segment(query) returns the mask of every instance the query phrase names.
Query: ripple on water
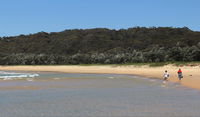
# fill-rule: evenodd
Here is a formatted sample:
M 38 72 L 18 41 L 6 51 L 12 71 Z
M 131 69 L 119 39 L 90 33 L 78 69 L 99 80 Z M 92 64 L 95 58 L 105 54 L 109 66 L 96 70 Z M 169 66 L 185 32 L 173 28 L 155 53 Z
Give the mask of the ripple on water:
M 162 80 L 143 79 L 133 76 L 128 75 L 98 74 L 80 74 L 44 73 L 40 73 L 40 77 L 36 79 L 50 79 L 48 80 L 37 80 L 33 82 L 18 81 L 12 82 L 2 82 L 7 86 L 28 86 L 43 87 L 36 90 L 0 90 L 0 115 L 3 117 L 9 117 L 13 116 L 17 117 L 30 116 L 40 116 L 44 117 L 55 116 L 95 116 L 103 116 L 107 117 L 108 116 L 112 117 L 116 116 L 145 117 L 199 117 L 200 113 L 199 109 L 200 107 L 200 95 L 199 91 L 183 87 L 179 85 L 177 89 L 176 83 L 167 82 L 166 87 L 162 87 Z M 114 77 L 113 81 L 112 79 L 108 77 Z

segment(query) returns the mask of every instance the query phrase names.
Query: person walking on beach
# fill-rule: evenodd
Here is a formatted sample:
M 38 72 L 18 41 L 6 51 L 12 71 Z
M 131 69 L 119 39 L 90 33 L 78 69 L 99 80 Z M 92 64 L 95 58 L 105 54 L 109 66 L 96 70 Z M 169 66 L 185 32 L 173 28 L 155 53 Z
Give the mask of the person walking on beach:
M 179 80 L 180 82 L 183 77 L 181 69 L 179 67 L 178 73 L 177 71 Z
M 163 83 L 165 84 L 169 77 L 169 73 L 167 71 L 166 69 L 163 75 Z

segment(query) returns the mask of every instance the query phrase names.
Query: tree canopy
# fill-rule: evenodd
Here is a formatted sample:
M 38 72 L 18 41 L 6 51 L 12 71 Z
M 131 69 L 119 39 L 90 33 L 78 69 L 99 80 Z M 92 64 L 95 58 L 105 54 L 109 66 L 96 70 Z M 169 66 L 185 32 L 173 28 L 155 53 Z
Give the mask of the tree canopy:
M 126 29 L 114 30 L 104 28 L 88 29 L 84 29 L 65 30 L 61 32 L 50 32 L 52 33 L 40 32 L 35 34 L 23 35 L 8 37 L 0 37 L 0 64 L 4 65 L 11 64 L 78 64 L 85 63 L 83 64 L 98 63 L 106 63 L 108 64 L 113 63 L 117 64 L 118 63 L 143 62 L 151 62 L 174 61 L 200 61 L 200 32 L 196 32 L 191 30 L 186 27 L 181 28 L 163 27 L 152 27 L 148 28 L 144 27 L 135 27 Z

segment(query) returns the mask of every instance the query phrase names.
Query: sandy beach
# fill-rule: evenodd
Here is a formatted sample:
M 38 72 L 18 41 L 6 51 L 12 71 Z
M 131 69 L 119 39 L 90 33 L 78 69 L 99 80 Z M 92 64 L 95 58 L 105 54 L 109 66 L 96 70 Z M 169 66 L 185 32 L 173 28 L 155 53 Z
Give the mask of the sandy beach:
M 126 66 L 122 65 L 121 66 L 111 65 L 93 65 L 89 66 L 77 65 L 71 65 L 69 66 L 0 66 L 0 72 L 6 76 L 21 76 L 13 80 L 6 80 L 1 77 L 0 84 L 0 100 L 1 98 L 0 112 L 2 117 L 25 117 L 29 116 L 40 117 L 48 117 L 53 116 L 58 117 L 73 116 L 84 117 L 88 116 L 95 117 L 101 116 L 106 117 L 113 117 L 117 116 L 124 117 L 170 117 L 198 117 L 200 114 L 199 110 L 200 106 L 200 100 L 199 102 L 200 92 L 200 88 L 198 84 L 200 80 L 198 75 L 199 67 L 181 67 L 184 74 L 184 78 L 182 82 L 183 86 L 178 83 L 173 82 L 178 82 L 177 73 L 178 67 L 170 65 L 162 67 L 134 66 L 130 65 Z M 170 74 L 170 80 L 173 81 L 162 85 L 162 75 L 165 70 L 168 70 Z M 34 74 L 38 74 L 38 77 L 32 78 L 26 77 Z M 46 72 L 39 72 L 44 71 Z
M 130 65 L 126 66 L 108 65 L 85 66 L 73 65 L 68 65 L 64 66 L 65 65 L 61 66 L 0 66 L 0 70 L 7 71 L 44 71 L 55 72 L 74 73 L 100 73 L 119 74 L 129 74 L 142 76 L 150 78 L 153 78 L 162 79 L 163 72 L 167 69 L 170 75 L 170 76 L 169 80 L 173 82 L 179 82 L 177 76 L 177 72 L 180 67 L 182 69 L 184 78 L 182 79 L 181 84 L 184 86 L 192 88 L 199 89 L 200 91 L 200 66 L 195 66 L 193 67 L 189 66 L 185 66 L 179 67 L 171 65 L 167 65 L 162 67 L 158 67 L 140 66 L 136 66 Z

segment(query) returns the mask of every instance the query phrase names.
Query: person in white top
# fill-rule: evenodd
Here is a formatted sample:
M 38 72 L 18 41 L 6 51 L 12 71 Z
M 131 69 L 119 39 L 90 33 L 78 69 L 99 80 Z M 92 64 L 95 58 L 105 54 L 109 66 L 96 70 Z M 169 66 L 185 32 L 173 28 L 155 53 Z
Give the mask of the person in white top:
M 166 81 L 167 81 L 169 77 L 169 74 L 166 69 L 163 75 L 163 80 Z

